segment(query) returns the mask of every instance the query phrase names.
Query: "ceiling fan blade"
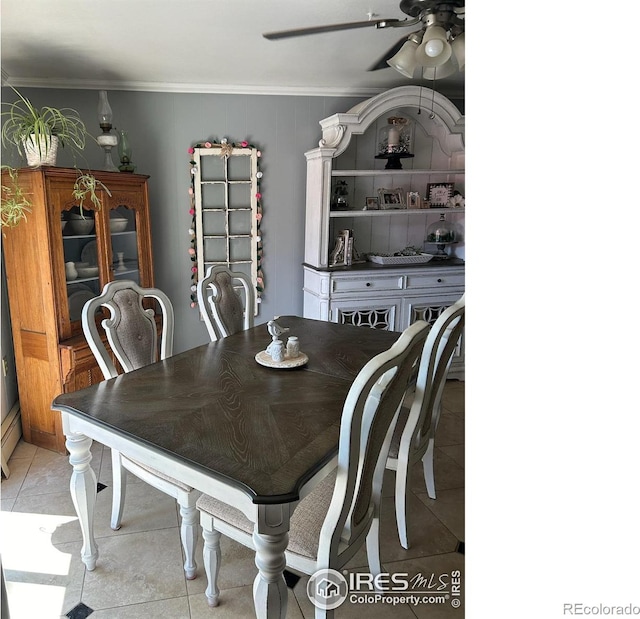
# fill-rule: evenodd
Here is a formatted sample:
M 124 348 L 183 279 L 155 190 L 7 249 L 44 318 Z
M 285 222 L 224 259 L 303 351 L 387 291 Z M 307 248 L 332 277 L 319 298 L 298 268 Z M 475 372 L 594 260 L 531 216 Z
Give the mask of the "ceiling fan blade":
M 379 60 L 366 70 L 370 71 L 374 71 L 382 69 L 389 68 L 389 65 L 387 64 L 387 60 L 393 57 L 397 53 L 407 40 L 407 37 L 405 36 L 398 41 L 379 58 Z
M 400 22 L 406 20 L 392 19 L 376 19 L 357 22 L 352 22 L 329 25 L 296 29 L 266 33 L 263 33 L 263 37 L 269 40 L 276 40 L 286 38 L 337 31 L 360 28 L 369 27 L 373 26 L 379 28 L 383 28 L 396 25 Z

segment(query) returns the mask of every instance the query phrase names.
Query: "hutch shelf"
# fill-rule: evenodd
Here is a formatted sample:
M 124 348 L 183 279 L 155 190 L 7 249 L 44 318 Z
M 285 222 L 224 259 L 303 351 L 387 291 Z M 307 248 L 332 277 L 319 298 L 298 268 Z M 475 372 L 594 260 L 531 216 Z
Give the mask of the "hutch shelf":
M 446 183 L 465 195 L 464 118 L 453 103 L 438 93 L 418 86 L 407 86 L 389 90 L 359 104 L 346 113 L 335 114 L 321 121 L 322 135 L 318 148 L 306 152 L 307 176 L 304 281 L 304 317 L 400 331 L 419 318 L 433 323 L 442 311 L 464 294 L 464 208 L 438 208 L 370 210 L 364 208 L 371 198 L 386 192 L 402 196 L 419 194 L 424 200 L 430 183 Z M 333 247 L 346 229 L 353 240 L 355 260 L 369 253 L 394 254 L 409 246 L 434 254 L 437 247 L 425 243 L 428 227 L 443 216 L 456 230 L 457 242 L 447 246 L 447 259 L 412 265 L 383 265 L 356 260 L 349 266 L 330 266 Z M 413 158 L 402 159 L 403 169 L 385 169 L 385 162 L 377 159 L 380 129 L 387 125 L 387 116 L 402 116 L 410 121 Z M 452 378 L 464 379 L 464 336 L 453 360 L 450 372 Z M 335 208 L 334 199 L 338 183 L 342 202 L 340 210 Z
M 71 193 L 78 173 L 75 169 L 45 167 L 38 169 L 20 169 L 19 184 L 32 201 L 32 212 L 17 227 L 6 230 L 3 247 L 22 422 L 23 436 L 27 442 L 61 453 L 65 453 L 65 441 L 59 412 L 50 410 L 51 402 L 56 395 L 85 387 L 104 379 L 83 335 L 80 321 L 83 304 L 90 298 L 98 295 L 106 283 L 119 278 L 130 279 L 144 287 L 154 286 L 151 244 L 147 176 L 115 172 L 93 172 L 109 191 L 99 191 L 101 207 L 98 211 L 91 201 L 84 202 L 82 211 Z

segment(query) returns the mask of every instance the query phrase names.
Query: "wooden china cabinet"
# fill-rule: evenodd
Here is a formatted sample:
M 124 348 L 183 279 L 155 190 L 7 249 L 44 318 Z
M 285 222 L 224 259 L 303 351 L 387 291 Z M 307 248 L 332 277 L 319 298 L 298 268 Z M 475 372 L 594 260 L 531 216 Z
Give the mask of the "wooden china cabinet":
M 86 300 L 99 294 L 105 284 L 116 279 L 131 279 L 143 287 L 154 285 L 151 245 L 147 175 L 110 172 L 93 172 L 109 191 L 99 189 L 100 209 L 86 199 L 82 213 L 72 193 L 78 170 L 53 167 L 19 170 L 19 184 L 32 201 L 32 210 L 18 226 L 6 230 L 3 245 L 24 440 L 64 454 L 65 441 L 59 412 L 50 410 L 51 403 L 55 395 L 79 389 L 100 381 L 103 377 L 83 335 L 81 325 L 81 311 Z

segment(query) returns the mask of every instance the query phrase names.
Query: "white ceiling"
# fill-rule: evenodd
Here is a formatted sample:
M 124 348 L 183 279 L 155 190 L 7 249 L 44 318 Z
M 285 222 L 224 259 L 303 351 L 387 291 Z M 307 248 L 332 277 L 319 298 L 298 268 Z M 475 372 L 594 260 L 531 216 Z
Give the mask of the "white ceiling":
M 367 70 L 400 39 L 417 28 L 361 29 L 319 34 L 270 42 L 261 36 L 263 32 L 364 20 L 372 13 L 381 18 L 408 18 L 399 8 L 399 0 L 190 0 L 2 0 L 0 18 L 2 78 L 15 86 L 90 88 L 160 91 L 288 94 L 367 95 L 389 88 L 418 82 L 409 80 L 391 68 L 375 71 Z M 465 75 L 459 72 L 455 77 L 436 81 L 435 89 L 447 96 L 463 96 Z

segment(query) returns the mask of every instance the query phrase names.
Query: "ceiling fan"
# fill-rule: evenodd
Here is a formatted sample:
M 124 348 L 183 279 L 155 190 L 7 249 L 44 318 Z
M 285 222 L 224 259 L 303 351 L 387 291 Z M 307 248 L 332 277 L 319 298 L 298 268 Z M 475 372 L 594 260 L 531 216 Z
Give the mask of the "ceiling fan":
M 400 0 L 400 10 L 410 17 L 403 19 L 374 19 L 372 13 L 369 20 L 287 30 L 262 34 L 266 39 L 273 40 L 368 27 L 383 28 L 418 27 L 408 37 L 404 36 L 367 70 L 372 71 L 383 69 L 390 66 L 409 78 L 421 78 L 433 80 L 450 76 L 464 67 L 464 0 Z

